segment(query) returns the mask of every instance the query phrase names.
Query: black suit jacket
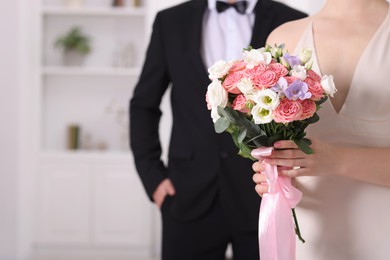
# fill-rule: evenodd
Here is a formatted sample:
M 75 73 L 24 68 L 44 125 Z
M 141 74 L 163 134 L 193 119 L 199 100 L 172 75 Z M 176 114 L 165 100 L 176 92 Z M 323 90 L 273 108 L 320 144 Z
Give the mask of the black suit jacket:
M 237 155 L 238 150 L 235 146 L 229 134 L 216 134 L 210 114 L 205 101 L 205 95 L 209 82 L 207 70 L 202 61 L 200 52 L 203 15 L 207 7 L 207 0 L 192 0 L 160 12 L 156 15 L 151 38 L 142 72 L 130 103 L 130 142 L 135 160 L 136 167 L 147 193 L 151 197 L 158 184 L 165 178 L 170 178 L 177 192 L 169 206 L 169 213 L 178 219 L 187 220 L 195 218 L 207 210 L 218 195 L 232 220 L 242 223 L 242 228 L 254 229 L 257 225 L 260 197 L 256 194 L 252 180 L 252 162 Z M 284 22 L 305 17 L 306 15 L 279 3 L 265 0 L 259 0 L 255 10 L 255 18 L 251 46 L 258 48 L 263 46 L 268 35 L 272 30 Z M 161 160 L 161 147 L 158 130 L 161 113 L 159 108 L 162 96 L 172 83 L 171 100 L 173 123 L 169 149 L 169 164 L 165 166 Z

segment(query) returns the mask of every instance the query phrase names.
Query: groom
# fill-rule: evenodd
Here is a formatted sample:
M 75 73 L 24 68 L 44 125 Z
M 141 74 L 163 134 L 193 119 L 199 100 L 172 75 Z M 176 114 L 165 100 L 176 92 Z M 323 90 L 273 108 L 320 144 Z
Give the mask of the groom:
M 250 45 L 256 48 L 262 47 L 269 33 L 277 26 L 288 21 L 305 17 L 303 13 L 276 2 L 265 0 L 253 0 L 234 3 L 214 0 L 192 0 L 160 12 L 156 16 L 143 70 L 130 103 L 130 141 L 138 173 L 149 197 L 161 209 L 162 219 L 162 260 L 223 260 L 228 242 L 231 243 L 235 260 L 259 260 L 257 232 L 257 224 L 260 200 L 253 187 L 251 161 L 240 157 L 229 134 L 217 135 L 214 130 L 213 123 L 206 105 L 205 96 L 207 87 L 210 82 L 206 68 L 219 59 L 227 60 L 240 58 L 242 49 Z M 169 162 L 165 166 L 161 159 L 161 145 L 159 136 L 160 108 L 161 99 L 168 87 L 171 87 L 171 101 L 173 121 L 169 150 Z

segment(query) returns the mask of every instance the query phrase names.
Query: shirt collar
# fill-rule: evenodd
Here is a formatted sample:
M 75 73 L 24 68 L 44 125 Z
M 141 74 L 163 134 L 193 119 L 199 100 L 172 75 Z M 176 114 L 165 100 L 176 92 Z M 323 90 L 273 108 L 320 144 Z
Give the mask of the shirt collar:
M 254 12 L 253 11 L 256 5 L 258 0 L 245 0 L 248 2 L 248 6 L 246 10 L 246 14 L 250 14 Z M 217 0 L 213 0 L 208 0 L 208 9 L 211 10 L 215 10 L 216 8 L 216 4 Z M 218 0 L 219 1 L 227 2 L 227 0 Z M 236 1 L 240 1 L 242 0 L 238 0 Z

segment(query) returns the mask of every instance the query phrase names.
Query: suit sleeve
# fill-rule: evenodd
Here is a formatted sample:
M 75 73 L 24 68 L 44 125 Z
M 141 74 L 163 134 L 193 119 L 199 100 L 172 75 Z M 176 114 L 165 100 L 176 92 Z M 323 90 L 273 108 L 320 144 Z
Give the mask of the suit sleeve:
M 130 144 L 133 154 L 136 168 L 146 191 L 150 199 L 152 199 L 152 195 L 155 190 L 161 181 L 166 178 L 166 168 L 161 159 L 162 149 L 159 134 L 159 126 L 161 115 L 160 104 L 163 96 L 170 82 L 167 70 L 166 61 L 164 55 L 163 33 L 161 27 L 161 15 L 157 14 L 153 27 L 152 35 L 150 41 L 142 71 L 138 82 L 135 87 L 133 95 L 130 101 L 129 109 L 130 123 Z

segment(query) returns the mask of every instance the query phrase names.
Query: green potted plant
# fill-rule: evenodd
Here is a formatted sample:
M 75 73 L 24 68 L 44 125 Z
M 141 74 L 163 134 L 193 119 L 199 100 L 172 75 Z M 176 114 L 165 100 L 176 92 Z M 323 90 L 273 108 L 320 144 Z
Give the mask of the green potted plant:
M 72 27 L 66 34 L 58 37 L 55 43 L 55 47 L 61 48 L 63 51 L 63 61 L 64 65 L 73 66 L 78 66 L 82 65 L 85 57 L 91 50 L 90 41 L 89 37 L 84 34 L 79 27 Z

